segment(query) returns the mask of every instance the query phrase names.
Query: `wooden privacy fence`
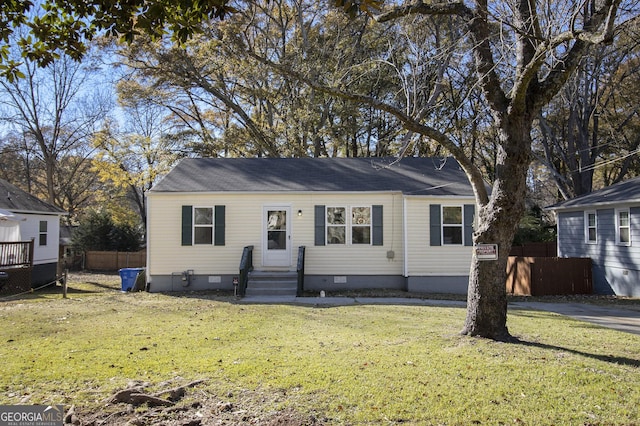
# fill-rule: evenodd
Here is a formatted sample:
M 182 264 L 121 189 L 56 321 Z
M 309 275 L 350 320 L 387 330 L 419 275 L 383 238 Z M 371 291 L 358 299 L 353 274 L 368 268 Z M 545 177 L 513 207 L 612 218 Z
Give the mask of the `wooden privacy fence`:
M 591 259 L 587 258 L 530 257 L 520 257 L 510 256 L 507 265 L 507 276 L 506 289 L 508 294 L 537 296 L 552 295 L 589 294 L 593 291 L 592 280 L 592 270 Z
M 84 269 L 100 271 L 115 271 L 124 268 L 129 268 L 146 267 L 146 250 L 135 252 L 101 251 L 89 251 L 85 252 Z

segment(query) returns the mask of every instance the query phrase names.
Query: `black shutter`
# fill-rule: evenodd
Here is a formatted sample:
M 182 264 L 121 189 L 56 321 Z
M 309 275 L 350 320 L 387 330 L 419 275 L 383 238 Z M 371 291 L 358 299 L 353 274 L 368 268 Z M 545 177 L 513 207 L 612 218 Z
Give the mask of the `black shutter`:
M 192 246 L 192 215 L 193 213 L 192 206 L 188 205 L 182 205 L 182 246 Z
M 383 245 L 383 205 L 372 205 L 372 245 L 377 246 Z
M 441 246 L 441 206 L 438 204 L 430 204 L 430 246 Z
M 325 246 L 325 205 L 315 205 L 314 208 L 314 219 L 315 241 L 315 246 Z
M 474 221 L 475 205 L 471 205 L 465 204 L 464 207 L 464 246 L 473 246 L 473 227 Z
M 219 246 L 225 246 L 225 205 L 215 205 L 214 223 L 214 245 Z

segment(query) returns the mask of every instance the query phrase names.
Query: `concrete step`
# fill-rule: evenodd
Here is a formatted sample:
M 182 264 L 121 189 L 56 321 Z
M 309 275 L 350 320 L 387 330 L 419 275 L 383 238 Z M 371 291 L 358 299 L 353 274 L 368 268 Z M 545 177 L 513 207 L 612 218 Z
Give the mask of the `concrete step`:
M 262 271 L 254 270 L 249 273 L 249 278 L 257 280 L 262 280 L 281 279 L 279 278 L 286 279 L 297 279 L 297 271 Z
M 295 296 L 297 291 L 297 273 L 288 271 L 281 272 L 275 271 L 253 271 L 249 274 L 246 292 L 246 296 Z

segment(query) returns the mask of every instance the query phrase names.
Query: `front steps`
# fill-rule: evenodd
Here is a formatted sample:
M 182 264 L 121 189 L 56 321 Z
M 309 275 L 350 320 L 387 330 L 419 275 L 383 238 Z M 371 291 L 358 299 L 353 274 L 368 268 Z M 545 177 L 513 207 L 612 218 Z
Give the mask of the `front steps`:
M 247 286 L 245 294 L 246 297 L 255 296 L 290 296 L 295 297 L 297 292 L 297 272 L 293 271 L 253 271 L 249 273 Z

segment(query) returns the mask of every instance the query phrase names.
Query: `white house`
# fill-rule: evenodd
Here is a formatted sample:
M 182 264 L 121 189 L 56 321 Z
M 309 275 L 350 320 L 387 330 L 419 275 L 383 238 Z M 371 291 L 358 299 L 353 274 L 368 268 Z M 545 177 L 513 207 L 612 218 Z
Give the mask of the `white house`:
M 304 247 L 303 282 L 304 290 L 328 290 L 362 288 L 387 288 L 426 292 L 466 293 L 472 250 L 472 229 L 475 201 L 470 184 L 456 161 L 451 158 L 405 158 L 400 161 L 377 158 L 208 158 L 183 160 L 148 193 L 147 279 L 150 291 L 230 289 L 238 275 L 244 247 L 251 247 L 253 271 L 246 291 L 250 291 L 261 274 L 294 273 L 300 269 L 300 247 Z
M 60 227 L 60 217 L 67 214 L 63 210 L 47 203 L 28 193 L 4 180 L 0 179 L 0 270 L 7 271 L 15 267 L 32 266 L 31 275 L 31 282 L 33 286 L 49 283 L 55 280 L 57 275 Z M 31 259 L 28 247 L 33 244 Z

